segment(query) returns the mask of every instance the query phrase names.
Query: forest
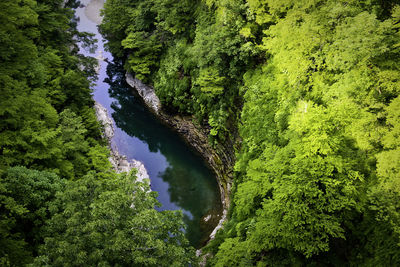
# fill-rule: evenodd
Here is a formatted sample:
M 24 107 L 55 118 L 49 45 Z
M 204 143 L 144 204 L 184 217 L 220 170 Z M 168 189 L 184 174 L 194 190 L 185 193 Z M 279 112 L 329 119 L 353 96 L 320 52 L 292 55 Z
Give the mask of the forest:
M 207 263 L 212 266 L 400 266 L 400 84 L 399 54 L 400 40 L 400 3 L 396 0 L 171 0 L 107 0 L 103 11 L 104 19 L 99 29 L 108 42 L 107 47 L 115 57 L 123 60 L 125 69 L 146 83 L 153 86 L 165 109 L 172 113 L 191 115 L 195 121 L 209 130 L 209 142 L 215 145 L 234 138 L 236 153 L 234 186 L 228 220 L 215 239 L 204 250 L 214 256 Z
M 195 263 L 194 249 L 189 246 L 182 230 L 184 226 L 179 212 L 169 211 L 158 212 L 153 208 L 159 206 L 155 192 L 150 192 L 148 182 L 136 182 L 135 172 L 118 174 L 113 170 L 108 159 L 109 155 L 108 145 L 101 135 L 101 128 L 94 111 L 90 87 L 95 78 L 95 59 L 78 54 L 78 41 L 89 48 L 95 45 L 93 35 L 76 31 L 77 20 L 73 10 L 81 3 L 77 1 L 49 0 L 1 0 L 0 5 L 0 211 L 0 266 L 183 266 Z
M 214 145 L 232 140 L 236 154 L 234 181 L 228 219 L 213 241 L 202 250 L 210 255 L 207 266 L 400 266 L 400 1 L 393 0 L 106 0 L 103 12 L 104 19 L 100 29 L 114 58 L 123 62 L 126 70 L 153 87 L 167 112 L 191 115 L 196 123 L 209 130 L 209 142 Z M 174 211 L 157 211 L 156 192 L 150 192 L 148 183 L 135 181 L 135 172 L 116 174 L 108 160 L 110 153 L 94 111 L 90 87 L 96 78 L 95 59 L 79 54 L 78 41 L 89 48 L 96 46 L 92 34 L 77 32 L 74 10 L 80 3 L 75 0 L 1 0 L 0 8 L 0 266 L 197 266 L 198 260 L 183 233 L 182 213 Z

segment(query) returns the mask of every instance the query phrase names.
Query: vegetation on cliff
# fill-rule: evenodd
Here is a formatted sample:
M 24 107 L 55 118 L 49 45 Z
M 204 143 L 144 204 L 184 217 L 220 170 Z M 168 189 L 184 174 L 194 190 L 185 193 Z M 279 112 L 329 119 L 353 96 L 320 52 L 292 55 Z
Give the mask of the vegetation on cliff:
M 184 265 L 191 261 L 194 255 L 182 233 L 183 224 L 179 212 L 156 212 L 153 207 L 158 205 L 153 192 L 148 194 L 148 185 L 135 182 L 135 173 L 116 175 L 108 160 L 109 153 L 106 142 L 101 138 L 101 127 L 97 121 L 91 96 L 90 84 L 94 77 L 94 59 L 78 54 L 78 40 L 89 48 L 95 44 L 90 34 L 77 32 L 73 9 L 79 5 L 78 1 L 48 0 L 1 0 L 0 5 L 0 208 L 0 266 L 22 266 L 30 263 L 40 266 L 124 265 Z
M 194 115 L 204 127 L 210 127 L 210 142 L 222 142 L 230 137 L 230 133 L 238 129 L 242 140 L 237 156 L 235 184 L 230 219 L 208 250 L 215 255 L 208 264 L 217 266 L 282 265 L 367 265 L 394 266 L 400 264 L 400 138 L 399 134 L 400 106 L 399 32 L 400 10 L 397 1 L 359 0 L 296 0 L 221 0 L 186 1 L 172 0 L 107 0 L 101 30 L 108 41 L 108 48 L 116 57 L 125 58 L 125 68 L 146 82 L 152 84 L 165 107 L 169 110 Z

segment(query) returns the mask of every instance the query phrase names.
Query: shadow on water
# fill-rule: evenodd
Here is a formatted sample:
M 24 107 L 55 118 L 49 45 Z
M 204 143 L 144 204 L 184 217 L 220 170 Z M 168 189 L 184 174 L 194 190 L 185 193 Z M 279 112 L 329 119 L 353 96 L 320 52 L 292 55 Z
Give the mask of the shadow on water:
M 137 138 L 148 145 L 148 151 L 155 153 L 161 153 L 165 158 L 167 162 L 166 166 L 161 167 L 154 163 L 146 165 L 150 175 L 153 189 L 162 193 L 163 190 L 168 192 L 167 200 L 161 201 L 163 205 L 162 209 L 174 209 L 178 208 L 183 210 L 184 220 L 187 226 L 187 236 L 191 244 L 198 248 L 204 244 L 212 230 L 217 224 L 220 218 L 222 207 L 220 200 L 220 194 L 214 173 L 207 168 L 203 160 L 197 155 L 170 129 L 161 123 L 144 105 L 141 99 L 133 94 L 132 90 L 125 82 L 124 72 L 119 63 L 109 63 L 107 67 L 107 78 L 103 81 L 109 85 L 109 95 L 116 100 L 111 105 L 113 111 L 112 116 L 117 126 L 130 136 Z M 150 153 L 144 151 L 140 153 Z

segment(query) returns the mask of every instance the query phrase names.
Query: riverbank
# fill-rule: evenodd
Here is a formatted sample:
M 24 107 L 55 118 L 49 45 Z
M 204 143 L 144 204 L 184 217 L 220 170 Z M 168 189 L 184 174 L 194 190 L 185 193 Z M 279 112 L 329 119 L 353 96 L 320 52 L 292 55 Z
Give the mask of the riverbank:
M 232 148 L 218 144 L 215 149 L 208 143 L 208 131 L 193 123 L 193 119 L 189 116 L 173 115 L 166 113 L 162 108 L 161 102 L 156 95 L 153 88 L 144 84 L 140 80 L 133 77 L 130 73 L 126 73 L 126 81 L 140 96 L 148 107 L 163 123 L 172 128 L 184 139 L 184 141 L 196 150 L 206 162 L 216 175 L 221 195 L 221 200 L 223 207 L 223 214 L 218 224 L 210 235 L 210 241 L 214 238 L 217 231 L 222 228 L 222 224 L 226 219 L 228 210 L 230 203 L 230 194 L 232 185 L 233 167 L 235 161 L 233 148 Z
M 99 59 L 99 64 L 97 69 L 98 79 L 93 88 L 93 99 L 102 105 L 108 112 L 115 131 L 111 141 L 112 147 L 128 159 L 136 159 L 143 163 L 151 180 L 151 189 L 158 194 L 157 200 L 162 204 L 156 210 L 181 210 L 186 228 L 185 234 L 191 245 L 197 248 L 203 247 L 209 239 L 210 234 L 221 219 L 222 213 L 222 206 L 219 187 L 213 172 L 189 144 L 184 142 L 171 127 L 167 127 L 151 112 L 146 107 L 140 97 L 134 96 L 130 87 L 125 84 L 124 70 L 118 68 L 118 62 L 114 62 L 112 55 L 104 49 L 104 41 L 98 30 L 93 14 L 99 11 L 97 4 L 91 6 L 91 2 L 102 3 L 96 0 L 83 0 L 77 12 L 80 19 L 78 24 L 79 30 L 93 33 L 98 41 L 96 51 L 81 49 L 82 54 Z M 120 157 L 113 152 L 112 162 L 120 162 Z M 113 164 L 119 168 L 127 166 L 126 162 Z
M 120 154 L 116 147 L 112 146 L 112 139 L 115 133 L 114 125 L 113 121 L 108 114 L 107 109 L 97 102 L 95 102 L 95 109 L 97 118 L 103 126 L 103 138 L 107 140 L 110 152 L 109 160 L 112 165 L 114 169 L 117 173 L 129 172 L 133 169 L 137 169 L 137 180 L 142 182 L 146 179 L 150 179 L 148 173 L 143 163 L 135 159 L 127 160 L 126 156 Z M 89 20 L 97 25 L 101 23 L 102 19 L 100 12 L 104 5 L 104 0 L 92 0 L 84 7 L 84 14 Z M 103 51 L 99 50 L 96 58 L 98 61 L 98 66 L 95 68 L 98 75 L 101 67 L 101 62 L 104 61 Z
M 103 126 L 103 138 L 107 140 L 109 146 L 110 154 L 109 160 L 112 165 L 114 169 L 117 173 L 129 172 L 133 169 L 137 170 L 136 177 L 137 175 L 137 181 L 143 182 L 146 179 L 150 179 L 147 171 L 143 163 L 137 160 L 133 159 L 128 161 L 125 155 L 120 155 L 117 149 L 112 146 L 112 139 L 114 135 L 115 131 L 113 121 L 109 116 L 106 108 L 104 108 L 99 102 L 95 102 L 94 108 L 95 108 L 97 118 Z

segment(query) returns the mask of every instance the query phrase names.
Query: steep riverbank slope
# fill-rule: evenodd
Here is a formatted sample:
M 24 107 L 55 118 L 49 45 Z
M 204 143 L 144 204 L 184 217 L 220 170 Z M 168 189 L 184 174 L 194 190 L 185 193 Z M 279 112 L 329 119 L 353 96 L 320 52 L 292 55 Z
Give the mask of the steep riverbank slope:
M 221 193 L 221 199 L 224 209 L 223 216 L 217 228 L 218 230 L 220 228 L 222 223 L 226 218 L 226 214 L 230 204 L 230 194 L 232 183 L 233 167 L 235 160 L 233 146 L 218 144 L 213 149 L 208 140 L 208 131 L 193 123 L 193 118 L 189 116 L 176 115 L 172 115 L 163 110 L 160 100 L 155 93 L 153 88 L 145 84 L 138 79 L 133 77 L 130 73 L 126 73 L 126 82 L 140 95 L 145 103 L 159 118 L 163 122 L 177 131 L 189 145 L 193 147 L 204 159 L 216 174 Z M 214 230 L 210 237 L 214 238 L 216 230 Z

